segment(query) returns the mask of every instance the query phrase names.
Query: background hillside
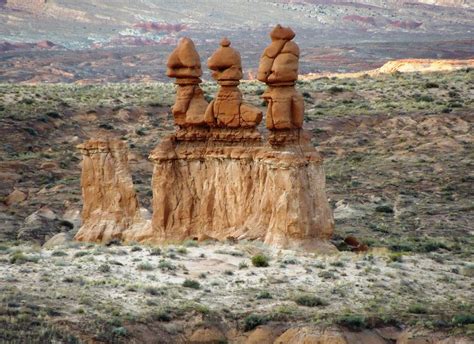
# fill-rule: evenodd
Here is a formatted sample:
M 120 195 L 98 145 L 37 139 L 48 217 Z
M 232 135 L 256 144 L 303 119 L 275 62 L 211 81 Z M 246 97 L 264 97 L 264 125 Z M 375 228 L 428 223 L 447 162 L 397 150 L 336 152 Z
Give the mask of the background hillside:
M 219 0 L 199 1 L 183 0 L 179 1 L 157 0 L 126 1 L 118 0 L 104 2 L 93 0 L 76 1 L 56 0 L 2 0 L 0 4 L 0 81 L 15 82 L 73 82 L 94 83 L 106 81 L 134 81 L 163 80 L 164 59 L 181 36 L 190 36 L 195 40 L 203 60 L 216 48 L 221 37 L 227 35 L 242 55 L 247 78 L 252 78 L 261 52 L 269 40 L 268 33 L 275 23 L 292 26 L 297 33 L 296 39 L 302 48 L 301 72 L 348 72 L 377 68 L 388 60 L 403 58 L 468 58 L 474 55 L 473 25 L 474 13 L 472 1 L 320 1 L 302 0 L 298 1 L 268 0 L 226 1 L 224 6 Z

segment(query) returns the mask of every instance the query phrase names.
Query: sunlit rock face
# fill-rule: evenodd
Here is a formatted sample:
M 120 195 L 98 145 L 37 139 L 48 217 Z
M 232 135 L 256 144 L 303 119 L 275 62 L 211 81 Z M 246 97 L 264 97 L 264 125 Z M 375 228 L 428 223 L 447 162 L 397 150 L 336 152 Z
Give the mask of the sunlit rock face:
M 138 202 L 128 164 L 128 154 L 126 143 L 120 140 L 93 139 L 84 143 L 78 147 L 83 154 L 81 182 L 83 201 L 82 219 L 83 225 L 75 236 L 75 240 L 93 242 L 107 242 L 113 239 L 122 239 L 123 232 L 139 222 L 140 216 Z
M 209 140 L 200 142 L 186 141 L 177 141 L 173 136 L 163 142 L 151 153 L 150 158 L 155 164 L 152 184 L 154 210 L 151 230 L 138 239 L 158 242 L 213 238 L 218 240 L 235 239 L 257 239 L 269 244 L 284 247 L 303 247 L 310 248 L 317 245 L 318 241 L 330 238 L 333 231 L 333 217 L 325 193 L 325 179 L 321 156 L 317 152 L 309 143 L 302 132 L 298 140 L 293 143 L 275 147 L 262 140 L 242 140 L 238 142 L 214 141 L 211 131 Z

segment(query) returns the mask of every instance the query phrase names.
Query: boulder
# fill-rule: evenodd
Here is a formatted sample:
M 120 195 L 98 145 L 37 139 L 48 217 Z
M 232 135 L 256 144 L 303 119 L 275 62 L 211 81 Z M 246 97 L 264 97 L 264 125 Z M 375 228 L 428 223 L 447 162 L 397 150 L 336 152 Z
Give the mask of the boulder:
M 73 237 L 71 234 L 62 232 L 64 233 L 59 233 L 55 235 L 50 239 L 43 244 L 43 248 L 48 249 L 54 248 L 54 247 L 58 246 L 62 246 L 71 241 Z
M 27 194 L 17 189 L 16 189 L 12 192 L 5 198 L 4 203 L 8 206 L 10 206 L 21 203 L 27 199 Z
M 19 230 L 16 239 L 28 241 L 34 241 L 40 244 L 44 243 L 57 234 L 70 231 L 75 227 L 71 222 L 58 218 L 56 214 L 50 209 L 46 207 L 43 207 L 28 216 L 25 220 L 23 225 Z

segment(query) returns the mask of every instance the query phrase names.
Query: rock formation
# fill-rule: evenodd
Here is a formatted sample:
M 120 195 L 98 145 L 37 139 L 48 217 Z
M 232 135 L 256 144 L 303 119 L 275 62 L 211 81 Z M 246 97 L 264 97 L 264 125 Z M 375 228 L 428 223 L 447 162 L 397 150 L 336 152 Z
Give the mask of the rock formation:
M 268 103 L 268 107 L 266 117 L 266 125 L 269 130 L 280 130 L 299 129 L 303 127 L 304 105 L 303 97 L 296 91 L 294 86 L 298 76 L 299 54 L 299 46 L 291 40 L 295 37 L 295 33 L 291 29 L 277 25 L 271 32 L 270 36 L 272 40 L 271 44 L 265 49 L 261 57 L 257 77 L 257 79 L 268 84 L 269 88 L 262 96 Z
M 128 165 L 127 145 L 122 141 L 114 139 L 92 139 L 78 146 L 83 156 L 81 182 L 83 200 L 82 225 L 75 237 L 75 240 L 93 242 L 107 242 L 113 239 L 122 239 L 123 232 L 140 221 L 139 207 Z
M 231 47 L 227 38 L 221 42 L 221 46 L 209 59 L 208 64 L 220 86 L 216 99 L 208 107 L 199 86 L 201 71 L 198 55 L 191 40 L 183 38 L 168 60 L 168 76 L 177 78 L 178 92 L 173 112 L 179 130 L 165 139 L 149 154 L 154 166 L 152 185 L 153 193 L 153 212 L 151 226 L 139 225 L 138 205 L 126 164 L 125 146 L 118 141 L 90 141 L 80 147 L 84 156 L 82 184 L 84 197 L 83 226 L 76 237 L 80 240 L 97 241 L 114 238 L 132 241 L 161 243 L 193 239 L 242 239 L 259 240 L 275 246 L 327 250 L 326 240 L 332 236 L 334 224 L 332 213 L 325 194 L 325 177 L 321 157 L 310 142 L 310 134 L 301 130 L 303 107 L 294 86 L 297 75 L 299 48 L 290 40 L 295 36 L 291 30 L 278 26 L 272 33 L 275 43 L 266 50 L 262 63 L 269 66 L 265 81 L 271 86 L 268 92 L 270 119 L 266 124 L 271 131 L 283 132 L 281 141 L 277 132 L 268 143 L 257 128 L 263 116 L 258 109 L 244 103 L 238 86 L 242 73 L 240 54 Z M 266 56 L 271 56 L 271 63 L 267 63 Z
M 167 64 L 167 76 L 176 78 L 177 90 L 176 101 L 172 108 L 172 112 L 175 120 L 175 124 L 181 128 L 185 128 L 195 126 L 207 126 L 204 114 L 205 114 L 208 104 L 204 98 L 203 92 L 199 86 L 201 82 L 200 77 L 202 74 L 200 59 L 192 40 L 186 37 L 181 39 L 177 47 L 170 55 Z
M 208 59 L 208 66 L 212 71 L 212 77 L 217 81 L 220 86 L 216 99 L 211 102 L 207 108 L 206 113 L 206 121 L 213 124 L 213 126 L 227 128 L 254 128 L 261 122 L 262 116 L 262 112 L 258 109 L 242 102 L 242 95 L 238 87 L 239 81 L 242 77 L 241 55 L 234 49 L 230 47 L 231 43 L 228 39 L 224 38 L 221 42 L 221 47 Z

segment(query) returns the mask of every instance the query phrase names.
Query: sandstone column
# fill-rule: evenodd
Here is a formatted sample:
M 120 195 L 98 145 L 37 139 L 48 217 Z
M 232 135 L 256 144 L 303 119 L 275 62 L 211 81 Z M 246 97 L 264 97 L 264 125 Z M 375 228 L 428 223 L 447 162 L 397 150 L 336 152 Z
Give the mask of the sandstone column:
M 134 188 L 128 165 L 128 151 L 125 142 L 114 139 L 92 139 L 78 146 L 83 156 L 81 182 L 83 201 L 83 208 L 82 215 L 83 225 L 75 236 L 75 240 L 93 242 L 107 242 L 113 239 L 122 239 L 122 233 L 140 220 L 138 200 Z
M 198 86 L 202 82 L 200 78 L 202 74 L 200 59 L 192 40 L 186 37 L 181 39 L 178 45 L 169 57 L 167 64 L 167 76 L 176 78 L 177 89 L 176 100 L 172 108 L 172 112 L 174 116 L 175 123 L 180 129 L 177 134 L 183 139 L 190 139 L 205 138 L 208 125 L 204 115 L 208 104 L 204 98 L 203 90 Z
M 231 42 L 225 38 L 221 42 L 220 46 L 208 60 L 208 65 L 212 71 L 212 77 L 217 81 L 220 86 L 216 99 L 211 102 L 207 108 L 206 113 L 206 117 L 210 123 L 216 123 L 212 126 L 224 128 L 254 128 L 262 121 L 262 112 L 258 109 L 250 105 L 243 103 L 242 95 L 238 87 L 242 74 L 241 58 L 239 53 L 230 46 Z
M 291 40 L 296 36 L 291 28 L 287 28 L 277 25 L 270 34 L 272 41 L 270 45 L 265 49 L 261 57 L 257 76 L 258 80 L 265 82 L 269 86 L 267 90 L 261 97 L 268 102 L 268 107 L 266 117 L 266 127 L 271 130 L 269 138 L 270 142 L 277 144 L 289 139 L 294 139 L 298 136 L 303 124 L 304 108 L 304 101 L 302 96 L 296 91 L 294 86 L 298 76 L 299 54 L 299 46 Z

